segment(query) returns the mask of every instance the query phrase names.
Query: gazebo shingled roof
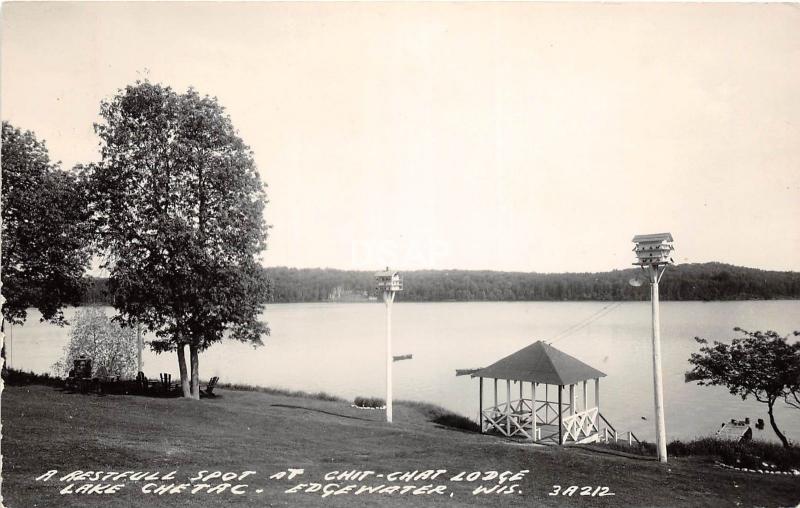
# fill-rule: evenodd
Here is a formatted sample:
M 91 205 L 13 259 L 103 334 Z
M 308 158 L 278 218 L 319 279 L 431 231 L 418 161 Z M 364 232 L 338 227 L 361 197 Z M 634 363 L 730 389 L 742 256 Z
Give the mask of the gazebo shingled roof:
M 481 377 L 541 383 L 552 385 L 568 385 L 587 380 L 607 376 L 604 373 L 541 341 L 538 341 L 472 374 L 472 377 Z

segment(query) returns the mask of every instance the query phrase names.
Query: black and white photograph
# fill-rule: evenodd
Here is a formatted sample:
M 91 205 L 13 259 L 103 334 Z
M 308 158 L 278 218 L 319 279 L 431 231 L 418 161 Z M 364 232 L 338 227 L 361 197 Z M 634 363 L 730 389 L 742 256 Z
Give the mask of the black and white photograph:
M 0 503 L 4 508 L 95 507 L 790 507 L 800 501 L 800 3 L 497 2 L 15 1 L 0 4 L 2 389 Z

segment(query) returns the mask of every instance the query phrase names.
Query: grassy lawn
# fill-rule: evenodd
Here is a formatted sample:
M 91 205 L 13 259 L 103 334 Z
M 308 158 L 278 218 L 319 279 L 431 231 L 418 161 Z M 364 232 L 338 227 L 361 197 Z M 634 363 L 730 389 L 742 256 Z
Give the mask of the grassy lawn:
M 2 395 L 3 504 L 10 508 L 54 506 L 259 506 L 465 506 L 795 506 L 800 500 L 800 477 L 743 473 L 719 468 L 706 458 L 673 458 L 667 466 L 644 458 L 631 458 L 586 449 L 531 446 L 445 427 L 433 422 L 422 404 L 395 404 L 395 424 L 382 423 L 383 411 L 352 409 L 349 403 L 259 392 L 218 389 L 219 397 L 198 401 L 123 395 L 72 394 L 43 385 L 7 386 Z M 141 489 L 148 481 L 127 481 L 125 487 L 113 494 L 59 494 L 69 482 L 58 482 L 60 477 L 74 471 L 144 471 L 166 473 L 177 469 L 176 479 L 157 484 L 184 483 L 200 471 L 257 472 L 239 483 L 249 484 L 244 494 L 216 493 L 144 494 Z M 294 485 L 311 482 L 368 485 L 446 485 L 445 495 L 379 494 L 345 494 L 323 498 L 319 493 L 284 493 Z M 467 483 L 448 480 L 462 471 L 517 471 L 530 470 L 513 494 L 472 494 L 476 485 L 496 486 L 496 481 Z M 435 480 L 391 483 L 377 474 L 430 469 L 447 469 Z M 549 495 L 554 485 L 588 487 L 607 486 L 614 496 Z M 376 475 L 363 481 L 324 481 L 326 472 L 371 469 Z M 270 474 L 301 467 L 305 474 L 293 479 L 269 479 Z M 34 480 L 52 468 L 59 473 L 47 482 Z M 223 483 L 217 478 L 207 484 Z

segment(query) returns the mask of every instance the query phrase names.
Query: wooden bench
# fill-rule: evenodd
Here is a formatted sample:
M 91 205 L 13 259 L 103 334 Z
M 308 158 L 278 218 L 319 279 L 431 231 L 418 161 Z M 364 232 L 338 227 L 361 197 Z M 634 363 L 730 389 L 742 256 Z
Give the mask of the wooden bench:
M 92 376 L 92 359 L 82 355 L 73 360 L 73 369 L 70 370 L 69 375 L 65 380 L 65 388 L 72 390 L 77 390 L 83 393 L 87 391 L 94 383 Z

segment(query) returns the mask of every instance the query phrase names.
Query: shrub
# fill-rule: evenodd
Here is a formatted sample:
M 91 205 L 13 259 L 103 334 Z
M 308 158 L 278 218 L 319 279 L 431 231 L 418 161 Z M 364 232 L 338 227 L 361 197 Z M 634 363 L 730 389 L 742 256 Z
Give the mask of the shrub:
M 372 397 L 359 397 L 361 396 L 355 398 L 354 403 L 355 406 L 365 408 L 381 408 L 386 405 L 384 399 Z
M 35 385 L 56 386 L 63 386 L 63 378 L 51 376 L 50 374 L 39 374 L 32 372 L 28 372 L 12 369 L 7 369 L 3 368 L 3 379 L 6 384 L 14 386 L 19 386 L 35 384 Z
M 800 467 L 800 448 L 796 447 L 785 448 L 779 444 L 759 440 L 736 442 L 709 437 L 686 442 L 674 441 L 668 444 L 668 454 L 678 457 L 683 456 L 704 456 L 714 458 L 728 465 L 753 469 L 767 469 L 788 470 Z
M 475 432 L 480 432 L 480 426 L 472 420 L 464 416 L 449 412 L 446 412 L 434 417 L 431 421 L 440 425 L 453 428 Z
M 397 403 L 414 408 L 424 414 L 428 421 L 447 427 L 474 432 L 480 432 L 480 428 L 479 424 L 469 418 L 458 414 L 436 405 L 424 402 L 410 401 L 400 401 Z
M 121 378 L 132 378 L 136 376 L 137 362 L 137 355 L 136 332 L 131 328 L 124 328 L 110 319 L 100 307 L 88 307 L 77 312 L 70 330 L 68 344 L 64 347 L 63 358 L 51 367 L 57 376 L 66 376 L 73 367 L 73 361 L 80 356 L 84 355 L 92 360 L 93 375 L 103 366 L 108 375 L 115 375 Z
M 783 471 L 800 468 L 800 447 L 785 448 L 779 444 L 757 440 L 740 442 L 724 440 L 713 437 L 706 437 L 687 441 L 676 440 L 668 443 L 667 450 L 668 456 L 677 457 L 704 457 L 712 460 L 716 460 L 731 466 L 758 470 L 759 469 L 779 470 Z M 611 442 L 602 445 L 610 449 L 646 456 L 656 457 L 655 445 L 647 442 L 635 443 L 631 446 L 624 442 Z

